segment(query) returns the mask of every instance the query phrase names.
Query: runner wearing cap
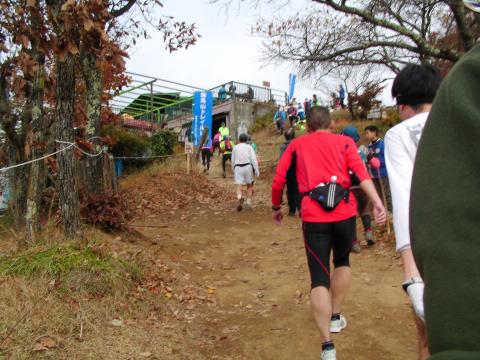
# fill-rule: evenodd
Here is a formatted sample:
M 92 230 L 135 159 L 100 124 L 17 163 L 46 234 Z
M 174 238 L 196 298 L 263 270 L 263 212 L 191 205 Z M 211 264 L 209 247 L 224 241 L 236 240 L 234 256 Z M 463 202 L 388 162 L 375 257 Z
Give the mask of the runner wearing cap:
M 357 199 L 358 207 L 358 213 L 361 218 L 364 230 L 364 238 L 368 245 L 370 246 L 375 244 L 374 234 L 372 229 L 369 199 L 359 186 L 360 182 L 356 175 L 350 171 L 352 185 L 351 189 Z M 360 135 L 357 129 L 350 125 L 342 130 L 341 134 L 350 137 L 356 144 L 360 139 Z M 367 156 L 368 150 L 364 145 L 360 145 L 357 151 L 365 166 L 367 169 Z M 361 252 L 361 247 L 356 236 L 351 250 L 356 253 Z
M 247 144 L 248 139 L 248 135 L 244 134 L 240 134 L 239 139 L 239 144 L 235 145 L 232 152 L 232 159 L 231 157 L 232 168 L 234 175 L 234 180 L 237 187 L 237 198 L 238 202 L 237 209 L 240 212 L 243 208 L 244 199 L 242 193 L 242 188 L 246 185 L 246 200 L 245 205 L 246 209 L 251 208 L 252 202 L 254 182 L 254 177 L 259 177 L 259 168 L 256 154 L 253 148 L 250 144 Z

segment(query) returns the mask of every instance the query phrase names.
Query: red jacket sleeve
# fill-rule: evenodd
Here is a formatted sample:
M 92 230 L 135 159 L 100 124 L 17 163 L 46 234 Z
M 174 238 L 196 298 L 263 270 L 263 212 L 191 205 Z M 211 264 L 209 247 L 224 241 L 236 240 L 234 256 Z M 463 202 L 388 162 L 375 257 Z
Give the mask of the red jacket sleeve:
M 347 165 L 350 170 L 354 172 L 358 179 L 362 182 L 370 178 L 368 171 L 358 152 L 357 147 L 351 138 L 346 138 L 347 142 L 346 151 L 346 155 Z
M 281 157 L 276 169 L 276 173 L 273 180 L 272 187 L 272 205 L 276 207 L 281 206 L 283 189 L 285 185 L 286 181 L 286 176 L 291 164 L 293 156 L 294 142 L 292 142 L 286 149 Z

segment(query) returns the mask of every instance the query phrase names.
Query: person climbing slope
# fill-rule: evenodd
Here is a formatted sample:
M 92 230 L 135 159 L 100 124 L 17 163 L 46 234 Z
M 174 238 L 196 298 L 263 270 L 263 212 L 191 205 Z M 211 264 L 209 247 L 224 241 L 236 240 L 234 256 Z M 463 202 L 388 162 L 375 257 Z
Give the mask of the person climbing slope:
M 208 138 L 204 145 L 203 145 L 201 150 L 202 162 L 204 168 L 203 172 L 208 174 L 210 168 L 210 164 L 211 158 L 213 151 L 213 147 L 211 139 Z
M 350 172 L 352 185 L 351 189 L 354 194 L 358 204 L 358 213 L 361 218 L 364 230 L 364 238 L 368 245 L 370 246 L 375 244 L 374 235 L 372 230 L 370 210 L 369 207 L 369 200 L 367 196 L 360 187 L 360 182 L 357 176 L 351 171 Z M 350 125 L 342 130 L 341 134 L 349 137 L 356 143 L 360 140 L 360 136 L 358 130 Z M 368 169 L 367 162 L 367 155 L 368 150 L 362 145 L 358 147 L 358 153 L 366 168 Z M 361 252 L 361 247 L 356 237 L 352 247 L 353 252 L 357 253 Z
M 239 137 L 239 144 L 235 145 L 232 152 L 231 162 L 234 175 L 234 181 L 236 185 L 237 197 L 238 202 L 237 209 L 239 212 L 243 209 L 244 198 L 242 194 L 242 188 L 246 185 L 246 197 L 245 208 L 249 209 L 252 205 L 253 190 L 254 184 L 254 177 L 259 177 L 259 168 L 256 154 L 253 148 L 250 144 L 247 144 L 248 139 L 248 135 L 242 133 Z
M 414 311 L 418 334 L 420 358 L 425 360 L 429 355 L 425 330 L 423 298 L 424 284 L 415 262 L 411 248 L 410 239 L 409 211 L 410 193 L 413 170 L 418 145 L 435 96 L 442 80 L 439 70 L 431 65 L 422 65 L 410 64 L 403 68 L 395 78 L 392 87 L 392 97 L 396 99 L 400 117 L 402 121 L 387 132 L 385 138 L 385 157 L 393 203 L 393 216 L 396 245 L 396 249 L 400 256 L 403 266 L 404 277 L 403 288 L 408 295 Z M 441 181 L 442 179 L 432 179 L 430 181 Z
M 292 162 L 291 166 L 287 173 L 286 183 L 287 191 L 287 200 L 289 209 L 288 216 L 296 216 L 297 210 L 300 214 L 300 205 L 301 197 L 298 191 L 298 184 L 296 179 L 295 166 L 295 162 Z M 280 145 L 280 154 L 279 158 L 281 158 L 283 154 L 289 145 L 295 137 L 295 132 L 292 127 L 285 132 L 284 136 L 286 141 Z
M 279 225 L 284 217 L 281 210 L 282 195 L 286 180 L 287 173 L 292 163 L 296 158 L 296 172 L 299 190 L 303 197 L 301 204 L 301 213 L 304 239 L 311 280 L 310 300 L 314 318 L 320 333 L 322 345 L 321 360 L 336 360 L 336 352 L 330 333 L 338 333 L 347 326 L 346 318 L 341 314 L 343 302 L 347 294 L 351 281 L 351 273 L 349 255 L 355 235 L 357 205 L 354 195 L 348 191 L 351 185 L 349 169 L 353 170 L 360 181 L 360 186 L 372 201 L 376 224 L 383 224 L 386 219 L 386 211 L 364 165 L 357 152 L 357 147 L 351 138 L 330 133 L 331 119 L 328 109 L 324 107 L 313 107 L 307 122 L 309 134 L 295 139 L 286 149 L 278 164 L 272 186 L 272 218 Z M 334 272 L 330 274 L 330 253 L 333 249 Z
M 226 162 L 230 160 L 231 163 L 231 157 L 234 146 L 234 142 L 231 140 L 229 136 L 223 136 L 220 145 L 220 149 L 222 153 L 222 175 L 225 179 L 226 177 Z

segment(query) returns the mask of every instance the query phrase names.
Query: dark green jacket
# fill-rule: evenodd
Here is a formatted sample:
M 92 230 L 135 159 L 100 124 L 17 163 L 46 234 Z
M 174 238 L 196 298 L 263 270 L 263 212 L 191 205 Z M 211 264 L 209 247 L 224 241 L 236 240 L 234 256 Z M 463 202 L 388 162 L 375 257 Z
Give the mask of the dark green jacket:
M 411 239 L 415 260 L 425 282 L 424 302 L 429 345 L 433 360 L 480 359 L 480 46 L 476 46 L 458 62 L 443 82 L 436 97 L 422 136 L 417 154 L 413 178 L 410 208 Z

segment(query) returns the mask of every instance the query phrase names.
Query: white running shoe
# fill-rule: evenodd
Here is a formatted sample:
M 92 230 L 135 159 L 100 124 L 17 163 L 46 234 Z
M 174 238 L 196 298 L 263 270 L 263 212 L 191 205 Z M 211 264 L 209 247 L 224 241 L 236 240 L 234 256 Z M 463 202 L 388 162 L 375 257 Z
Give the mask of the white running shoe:
M 334 349 L 330 349 L 328 350 L 324 350 L 321 355 L 321 360 L 336 360 L 336 350 Z
M 347 327 L 347 322 L 346 318 L 342 315 L 340 315 L 340 319 L 338 320 L 331 320 L 330 323 L 330 332 L 333 333 L 338 333 L 342 331 L 343 329 Z

